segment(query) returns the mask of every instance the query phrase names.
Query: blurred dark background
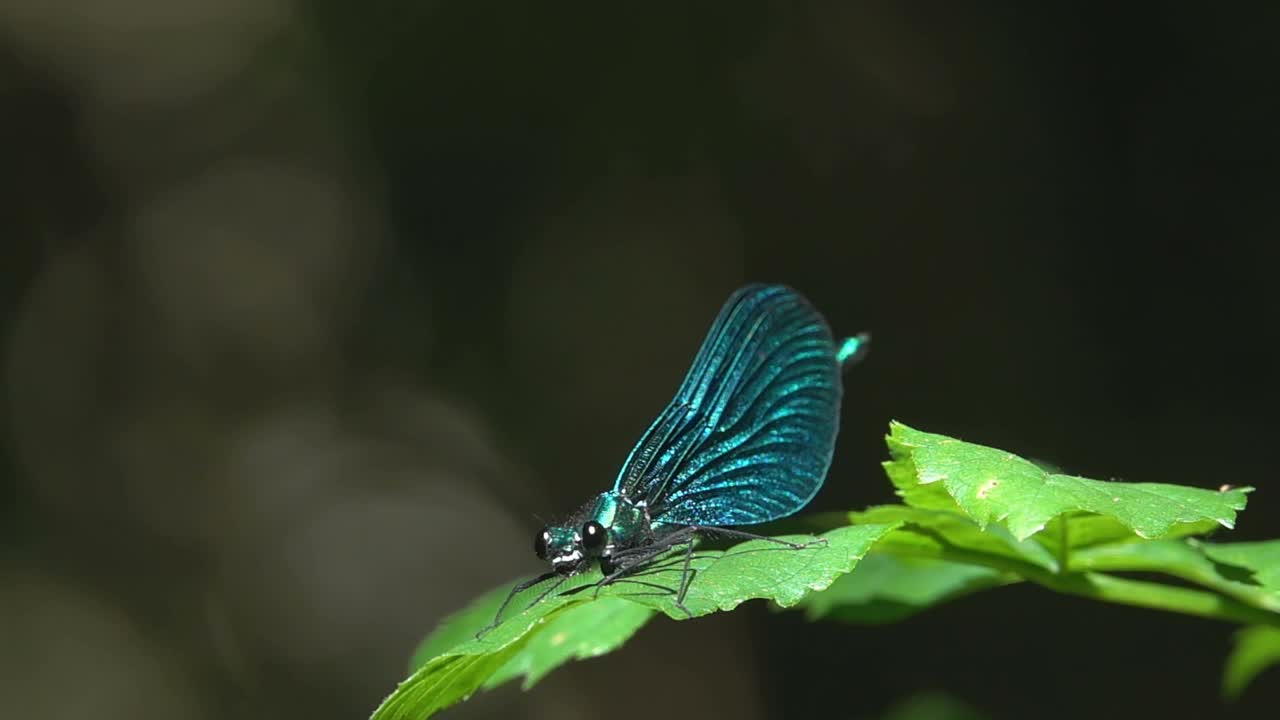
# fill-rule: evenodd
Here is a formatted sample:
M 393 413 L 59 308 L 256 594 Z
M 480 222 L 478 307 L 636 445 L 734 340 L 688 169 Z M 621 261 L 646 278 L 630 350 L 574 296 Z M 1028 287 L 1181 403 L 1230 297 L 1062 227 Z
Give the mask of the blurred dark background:
M 849 378 L 838 455 L 815 510 L 854 508 L 893 499 L 878 464 L 890 418 L 1051 461 L 1081 475 L 1208 486 L 1258 485 L 1233 539 L 1280 537 L 1280 491 L 1274 464 L 1278 360 L 1280 6 L 842 2 L 625 3 L 452 1 L 132 0 L 94 5 L 7 0 L 0 11 L 0 408 L 0 716 L 19 718 L 363 718 L 403 675 L 409 651 L 440 617 L 481 591 L 537 569 L 530 538 L 540 523 L 608 486 L 631 444 L 670 396 L 721 301 L 743 281 L 785 281 L 810 296 L 838 332 L 873 331 L 875 351 Z M 942 692 L 995 717 L 1265 717 L 1280 700 L 1272 670 L 1232 709 L 1217 696 L 1232 627 L 1071 599 L 1023 586 L 972 597 L 895 627 L 814 626 L 759 606 L 685 625 L 658 620 L 620 654 L 563 669 L 527 695 L 509 687 L 456 708 L 455 717 L 876 717 L 915 692 Z

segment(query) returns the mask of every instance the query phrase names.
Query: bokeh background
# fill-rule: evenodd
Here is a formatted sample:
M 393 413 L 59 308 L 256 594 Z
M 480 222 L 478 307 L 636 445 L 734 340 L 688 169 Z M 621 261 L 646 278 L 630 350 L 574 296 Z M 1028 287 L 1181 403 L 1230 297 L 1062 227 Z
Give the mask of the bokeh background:
M 15 718 L 363 718 L 397 682 L 413 645 L 439 618 L 479 592 L 538 569 L 529 540 L 537 526 L 607 486 L 632 443 L 670 396 L 721 301 L 743 281 L 785 281 L 806 293 L 840 332 L 873 331 L 875 351 L 848 379 L 841 440 L 819 511 L 892 500 L 878 464 L 890 418 L 1030 455 L 1096 478 L 1258 486 L 1233 538 L 1280 537 L 1276 458 L 1280 292 L 1280 139 L 1280 5 L 883 2 L 744 0 L 732 3 L 253 0 L 122 0 L 102 4 L 4 0 L 0 23 L 0 716 Z M 528 695 L 508 687 L 456 708 L 454 718 L 881 717 L 899 699 L 940 692 L 994 717 L 1264 717 L 1280 703 L 1274 670 L 1230 709 L 1217 696 L 1230 626 L 1078 601 L 1023 586 L 971 597 L 895 627 L 814 626 L 755 607 L 691 624 L 657 621 L 621 653 L 561 670 Z

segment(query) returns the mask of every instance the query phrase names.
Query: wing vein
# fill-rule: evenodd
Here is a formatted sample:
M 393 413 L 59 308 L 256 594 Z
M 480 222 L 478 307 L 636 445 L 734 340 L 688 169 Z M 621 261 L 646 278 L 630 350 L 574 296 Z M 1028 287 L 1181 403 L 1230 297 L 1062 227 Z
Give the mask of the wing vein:
M 728 299 L 712 326 L 673 400 L 644 434 L 619 473 L 615 489 L 647 501 L 655 521 L 676 524 L 728 525 L 761 523 L 789 515 L 805 505 L 821 485 L 829 466 L 837 428 L 842 389 L 835 345 L 825 321 L 805 299 L 787 287 L 757 285 L 744 287 Z

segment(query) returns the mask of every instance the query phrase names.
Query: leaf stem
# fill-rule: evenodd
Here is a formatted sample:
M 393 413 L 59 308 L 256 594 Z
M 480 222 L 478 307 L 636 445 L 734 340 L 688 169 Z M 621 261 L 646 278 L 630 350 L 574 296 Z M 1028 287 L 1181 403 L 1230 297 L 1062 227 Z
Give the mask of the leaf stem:
M 1058 555 L 1058 574 L 1065 574 L 1069 572 L 1070 551 L 1069 536 L 1069 524 L 1066 516 L 1059 518 L 1060 531 Z
M 1250 625 L 1265 625 L 1280 628 L 1280 615 L 1246 605 L 1236 600 L 1211 591 L 1117 577 L 1096 572 L 1066 574 L 1051 584 L 1040 583 L 1051 589 L 1113 603 L 1166 611 Z
M 1018 575 L 1026 580 L 1054 591 L 1117 604 L 1153 609 L 1250 625 L 1263 625 L 1280 628 L 1280 614 L 1255 607 L 1210 590 L 1173 586 L 1162 583 L 1122 578 L 1098 572 L 1053 572 L 1027 562 L 1004 556 L 952 546 L 895 545 L 885 542 L 872 550 L 900 556 L 926 557 L 960 563 L 978 565 Z
M 1126 553 L 1124 547 L 1116 548 L 1099 547 L 1078 552 L 1074 559 L 1074 565 L 1077 570 L 1109 573 L 1159 573 L 1178 578 L 1234 599 L 1244 604 L 1275 613 L 1280 613 L 1280 595 L 1262 586 L 1224 579 L 1202 556 L 1195 556 L 1204 563 L 1193 564 L 1181 562 L 1160 562 L 1160 558 L 1145 557 L 1140 554 Z

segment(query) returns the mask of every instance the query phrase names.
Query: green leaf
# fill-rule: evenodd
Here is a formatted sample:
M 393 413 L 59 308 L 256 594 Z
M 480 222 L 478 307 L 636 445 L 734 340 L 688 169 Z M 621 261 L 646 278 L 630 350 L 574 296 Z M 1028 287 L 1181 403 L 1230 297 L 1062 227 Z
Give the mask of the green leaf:
M 1064 523 L 1069 548 L 1074 550 L 1121 541 L 1129 541 L 1138 539 L 1133 530 L 1113 517 L 1088 513 L 1072 513 L 1059 516 L 1050 521 L 1044 531 L 1035 535 L 1034 539 L 1056 556 L 1060 555 Z M 1222 527 L 1214 521 L 1180 523 L 1170 528 L 1160 539 L 1178 538 L 1209 533 Z
M 812 620 L 831 619 L 864 624 L 882 624 L 902 620 L 931 607 L 973 592 L 1015 581 L 1015 577 L 991 568 L 926 558 L 900 557 L 874 551 L 863 559 L 852 572 L 839 578 L 828 590 L 810 596 L 803 601 L 807 617 Z
M 902 525 L 883 539 L 877 547 L 886 551 L 897 550 L 903 554 L 911 555 L 916 551 L 924 551 L 927 556 L 936 556 L 940 550 L 953 548 L 1016 561 L 1027 562 L 1051 571 L 1057 571 L 1057 561 L 1044 547 L 1032 540 L 1018 540 L 1004 527 L 990 526 L 984 530 L 952 504 L 952 510 L 933 510 L 902 505 L 873 506 L 864 511 L 849 513 L 848 517 L 856 524 L 877 523 L 897 523 Z
M 431 660 L 402 683 L 379 707 L 372 716 L 373 720 L 406 720 L 429 717 L 439 711 L 466 699 L 523 647 L 525 639 L 489 654 L 469 655 L 446 655 Z
M 475 639 L 476 632 L 493 620 L 498 607 L 510 591 L 510 587 L 495 588 L 472 601 L 467 607 L 444 618 L 433 632 L 428 635 L 415 651 L 410 662 L 410 670 L 416 670 L 447 651 Z
M 598 570 L 578 576 L 544 597 L 548 584 L 528 589 L 511 602 L 505 620 L 480 640 L 473 633 L 489 624 L 508 591 L 498 587 L 441 624 L 415 653 L 413 674 L 375 711 L 374 720 L 419 720 L 487 688 L 521 677 L 526 689 L 563 664 L 613 651 L 660 612 L 678 620 L 730 609 L 749 599 L 764 599 L 783 607 L 802 604 L 810 617 L 872 623 L 896 621 L 973 591 L 1025 580 L 1056 592 L 1102 601 L 1229 621 L 1246 626 L 1224 673 L 1224 691 L 1234 697 L 1265 667 L 1280 661 L 1280 541 L 1253 543 L 1209 543 L 1189 537 L 1233 526 L 1251 488 L 1208 490 L 1167 485 L 1106 482 L 1065 475 L 1002 451 L 922 432 L 894 423 L 887 439 L 892 459 L 884 466 L 905 505 L 872 507 L 862 512 L 801 518 L 802 529 L 828 528 L 824 543 L 793 550 L 762 539 L 722 550 L 699 549 L 688 562 L 680 549 L 634 576 L 597 590 Z M 674 597 L 687 568 L 694 570 L 683 607 L 676 607 Z M 1170 576 L 1197 586 L 1127 576 L 1134 572 Z M 790 535 L 780 539 L 805 543 L 814 536 Z
M 1201 542 L 1197 544 L 1209 558 L 1218 563 L 1244 569 L 1252 574 L 1252 581 L 1280 596 L 1280 540 L 1258 542 L 1220 543 Z
M 595 656 L 619 647 L 658 610 L 678 620 L 687 617 L 674 603 L 674 594 L 683 570 L 683 555 L 679 553 L 656 564 L 634 579 L 648 585 L 621 581 L 599 589 L 598 599 L 592 589 L 570 594 L 556 592 L 526 608 L 546 587 L 533 587 L 515 598 L 509 607 L 520 609 L 479 640 L 473 635 L 490 623 L 507 592 L 506 588 L 494 589 L 464 610 L 449 617 L 414 654 L 418 669 L 391 694 L 373 715 L 373 720 L 420 720 L 469 697 L 472 693 L 524 675 L 526 688 L 569 660 Z M 838 577 L 852 570 L 875 542 L 896 528 L 896 523 L 837 528 L 820 536 L 826 541 L 797 550 L 764 540 L 746 542 L 723 551 L 711 550 L 695 552 L 692 567 L 696 570 L 683 603 L 695 617 L 732 608 L 749 599 L 767 599 L 784 607 L 793 606 L 811 592 L 828 588 Z M 573 578 L 568 590 L 591 585 L 600 579 L 599 570 Z M 798 535 L 779 538 L 794 542 L 812 542 L 813 536 Z
M 1235 637 L 1235 646 L 1225 666 L 1223 678 L 1223 692 L 1226 697 L 1233 700 L 1237 699 L 1256 676 L 1271 666 L 1280 663 L 1280 628 L 1264 626 L 1254 626 L 1238 631 Z
M 892 707 L 884 716 L 884 720 L 984 720 L 987 716 L 963 702 L 943 693 L 929 692 L 912 696 Z
M 507 589 L 496 589 L 483 596 L 466 609 L 450 617 L 439 630 L 426 640 L 415 655 L 416 669 L 379 707 L 371 717 L 375 720 L 419 720 L 466 699 L 523 650 L 533 635 L 569 606 L 582 602 L 578 596 L 555 595 L 507 619 L 480 639 L 474 635 L 489 624 L 506 594 Z M 433 657 L 426 656 L 451 642 L 455 643 Z M 517 603 L 528 596 L 527 592 L 516 598 Z
M 936 509 L 940 500 L 936 490 L 931 494 L 920 488 L 939 487 L 983 529 L 994 522 L 1006 526 L 1019 541 L 1042 531 L 1051 520 L 1064 514 L 1084 512 L 1111 517 L 1142 538 L 1155 539 L 1179 533 L 1179 526 L 1192 524 L 1202 528 L 1207 521 L 1232 529 L 1237 511 L 1244 509 L 1250 487 L 1219 491 L 1164 484 L 1108 482 L 1046 472 L 1034 464 L 1007 452 L 915 430 L 895 421 L 891 427 L 889 447 L 893 459 L 886 467 L 907 503 Z M 906 475 L 913 472 L 918 488 L 909 487 Z
M 794 606 L 809 593 L 826 589 L 840 576 L 851 571 L 875 543 L 897 527 L 896 523 L 842 527 L 822 534 L 828 544 L 793 550 L 760 539 L 740 544 L 726 551 L 700 551 L 694 563 L 697 573 L 684 602 L 685 606 L 694 617 L 733 609 L 748 599 L 767 599 L 784 608 Z M 609 586 L 610 594 L 625 597 L 658 610 L 675 619 L 688 617 L 675 605 L 672 596 L 652 593 L 637 595 L 623 586 Z M 674 558 L 661 564 L 647 580 L 663 579 L 671 588 L 677 584 L 682 570 L 679 558 Z M 788 535 L 777 538 L 792 542 L 804 542 L 813 538 L 803 535 Z
M 1280 587 L 1259 584 L 1253 575 L 1251 564 L 1263 562 L 1269 547 L 1259 552 L 1254 548 L 1268 543 L 1208 544 L 1181 540 L 1137 541 L 1101 545 L 1076 551 L 1071 560 L 1072 569 L 1079 571 L 1122 572 L 1155 572 L 1180 578 L 1214 590 L 1256 607 L 1273 612 L 1280 612 Z M 1231 558 L 1233 562 L 1220 560 L 1214 554 Z
M 957 509 L 956 504 L 948 494 L 943 486 L 922 483 L 919 478 L 919 471 L 914 461 L 913 448 L 902 438 L 898 437 L 900 428 L 907 427 L 896 422 L 891 424 L 891 430 L 886 439 L 891 459 L 882 463 L 887 475 L 894 486 L 896 492 L 908 506 L 923 509 L 948 511 Z
M 553 669 L 570 661 L 592 658 L 614 650 L 626 641 L 656 614 L 652 609 L 621 598 L 603 597 L 596 601 L 577 604 L 558 614 L 530 638 L 523 648 L 485 682 L 485 688 L 495 687 L 515 677 L 524 676 L 522 688 L 527 690 Z

